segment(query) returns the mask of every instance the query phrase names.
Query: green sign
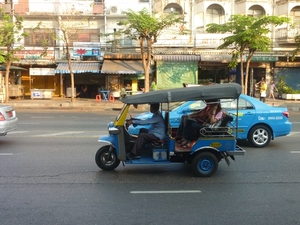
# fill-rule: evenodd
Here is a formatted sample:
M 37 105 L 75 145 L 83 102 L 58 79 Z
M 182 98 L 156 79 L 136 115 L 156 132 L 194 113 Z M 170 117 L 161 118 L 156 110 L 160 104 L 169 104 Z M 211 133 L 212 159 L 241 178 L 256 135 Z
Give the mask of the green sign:
M 260 62 L 274 62 L 278 61 L 278 57 L 276 56 L 253 56 L 251 60 L 251 61 Z M 247 57 L 246 57 L 247 59 L 249 58 Z
M 183 83 L 196 84 L 198 83 L 198 61 L 157 61 L 157 83 L 158 89 L 163 89 L 174 88 L 183 87 Z

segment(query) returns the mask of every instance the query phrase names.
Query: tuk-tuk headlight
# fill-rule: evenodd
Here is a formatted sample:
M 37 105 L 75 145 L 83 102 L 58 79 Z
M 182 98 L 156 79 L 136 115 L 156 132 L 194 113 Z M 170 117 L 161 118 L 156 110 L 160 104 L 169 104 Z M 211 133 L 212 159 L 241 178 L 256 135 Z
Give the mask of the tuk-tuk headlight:
M 120 133 L 119 129 L 115 127 L 113 122 L 110 122 L 108 125 L 108 130 L 109 134 L 119 134 Z

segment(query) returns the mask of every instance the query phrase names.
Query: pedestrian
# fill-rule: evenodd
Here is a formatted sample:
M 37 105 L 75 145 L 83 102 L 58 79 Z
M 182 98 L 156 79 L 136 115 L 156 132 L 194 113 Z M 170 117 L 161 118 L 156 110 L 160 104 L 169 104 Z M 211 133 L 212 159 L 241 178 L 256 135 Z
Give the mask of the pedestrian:
M 260 81 L 255 84 L 257 85 L 261 85 L 262 82 L 265 82 L 265 80 L 263 76 Z
M 125 98 L 126 96 L 126 91 L 124 87 L 121 89 L 121 93 L 119 94 L 121 94 L 121 98 Z
M 260 83 L 260 101 L 265 102 L 266 96 L 267 86 L 264 80 L 261 80 Z
M 274 101 L 275 99 L 274 94 L 274 90 L 278 91 L 278 90 L 273 80 L 272 80 L 269 85 L 270 90 L 269 93 L 269 98 L 271 98 L 272 97 Z
M 156 81 L 154 77 L 151 84 L 151 91 L 156 91 L 157 89 Z

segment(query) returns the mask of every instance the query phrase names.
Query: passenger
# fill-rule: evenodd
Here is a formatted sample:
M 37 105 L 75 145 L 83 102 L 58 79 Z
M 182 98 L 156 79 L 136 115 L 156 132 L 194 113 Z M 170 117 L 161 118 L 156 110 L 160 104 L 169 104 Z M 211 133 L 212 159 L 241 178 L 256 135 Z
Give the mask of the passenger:
M 220 101 L 218 100 L 206 100 L 206 107 L 197 112 L 193 113 L 189 115 L 183 115 L 181 118 L 180 124 L 175 138 L 177 141 L 182 142 L 183 140 L 183 133 L 185 129 L 186 124 L 188 120 L 198 122 L 202 124 L 207 120 L 208 116 L 208 110 L 210 109 L 210 105 L 207 103 L 213 102 Z
M 155 104 L 150 104 L 150 112 L 154 114 L 151 118 L 144 120 L 129 120 L 126 125 L 128 126 L 132 124 L 135 125 L 150 125 L 149 129 L 141 129 L 140 133 L 139 134 L 131 151 L 131 152 L 128 153 L 127 158 L 131 159 L 135 159 L 140 158 L 139 152 L 142 147 L 145 143 L 149 143 L 152 141 L 161 140 L 165 139 L 166 135 L 165 122 L 159 110 L 159 104 L 157 103 Z
M 183 141 L 181 142 L 181 146 L 185 148 L 190 148 L 191 144 L 191 142 L 195 141 L 199 136 L 199 133 L 200 129 L 206 126 L 206 124 L 213 124 L 220 120 L 222 118 L 223 114 L 219 100 L 214 100 L 207 102 L 207 106 L 202 118 L 200 117 L 196 119 L 198 120 L 187 120 L 185 126 L 183 133 Z

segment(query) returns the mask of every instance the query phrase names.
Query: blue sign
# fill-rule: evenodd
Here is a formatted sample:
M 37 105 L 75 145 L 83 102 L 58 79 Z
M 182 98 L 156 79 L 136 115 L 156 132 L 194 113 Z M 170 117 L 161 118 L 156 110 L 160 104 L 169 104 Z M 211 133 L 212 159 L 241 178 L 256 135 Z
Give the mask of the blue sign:
M 101 55 L 100 42 L 74 42 L 73 45 L 73 56 L 99 56 Z

